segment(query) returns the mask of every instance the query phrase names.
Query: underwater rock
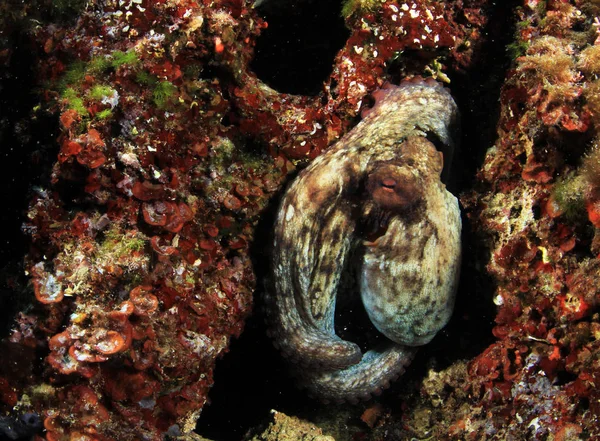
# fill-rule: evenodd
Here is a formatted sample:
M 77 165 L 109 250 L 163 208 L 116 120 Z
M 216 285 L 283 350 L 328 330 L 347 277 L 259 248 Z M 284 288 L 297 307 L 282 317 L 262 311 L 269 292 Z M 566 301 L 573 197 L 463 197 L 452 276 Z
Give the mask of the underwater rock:
M 228 347 L 230 339 L 240 334 L 251 308 L 255 279 L 249 255 L 254 226 L 284 174 L 269 156 L 245 150 L 239 134 L 221 123 L 230 106 L 220 80 L 201 79 L 200 74 L 224 45 L 249 52 L 262 23 L 243 2 L 225 2 L 218 9 L 193 2 L 89 2 L 77 22 L 36 26 L 30 33 L 39 50 L 35 74 L 44 85 L 39 112 L 54 113 L 61 130 L 49 180 L 33 190 L 23 229 L 31 242 L 24 266 L 30 281 L 30 306 L 17 315 L 6 344 L 0 371 L 0 399 L 3 416 L 13 408 L 41 415 L 46 440 L 80 439 L 159 440 L 176 424 L 183 435 L 192 431 L 212 385 L 215 361 Z M 12 366 L 22 362 L 26 348 L 36 355 L 16 373 Z
M 324 435 L 322 430 L 313 424 L 302 420 L 298 418 L 290 416 L 272 409 L 271 413 L 272 421 L 262 433 L 244 439 L 247 441 L 294 441 L 300 439 L 308 441 L 336 441 L 333 437 L 328 435 Z

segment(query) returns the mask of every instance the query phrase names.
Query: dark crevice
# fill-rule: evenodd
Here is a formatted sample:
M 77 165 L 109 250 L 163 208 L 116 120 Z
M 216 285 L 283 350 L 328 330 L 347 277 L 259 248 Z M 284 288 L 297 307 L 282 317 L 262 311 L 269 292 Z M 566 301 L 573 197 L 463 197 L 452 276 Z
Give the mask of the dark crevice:
M 500 92 L 508 69 L 512 61 L 506 48 L 514 38 L 514 8 L 520 4 L 517 0 L 511 0 L 506 2 L 494 2 L 491 7 L 489 24 L 481 31 L 486 37 L 486 42 L 477 52 L 473 61 L 475 68 L 466 73 L 454 75 L 450 87 L 461 112 L 461 141 L 452 166 L 452 183 L 457 195 L 467 192 L 473 188 L 477 171 L 482 165 L 488 148 L 492 147 L 497 139 L 497 125 L 500 114 Z M 425 363 L 430 354 L 436 354 L 439 369 L 443 369 L 459 359 L 469 359 L 477 355 L 494 341 L 492 331 L 496 309 L 490 297 L 494 290 L 493 280 L 480 269 L 486 266 L 490 253 L 482 246 L 480 238 L 474 236 L 469 219 L 463 213 L 463 232 L 462 236 L 463 256 L 460 280 L 454 313 L 449 323 L 430 344 L 422 348 L 422 360 L 416 360 L 414 364 Z
M 330 75 L 335 55 L 343 46 L 349 35 L 340 12 L 341 6 L 339 1 L 294 0 L 285 2 L 269 1 L 261 5 L 258 10 L 268 23 L 268 27 L 259 37 L 255 50 L 255 56 L 250 67 L 262 81 L 279 92 L 315 96 L 321 91 L 323 83 Z
M 26 250 L 27 242 L 21 229 L 26 217 L 27 204 L 32 187 L 48 180 L 49 171 L 57 152 L 56 142 L 58 122 L 56 117 L 40 113 L 33 115 L 32 110 L 40 100 L 34 88 L 37 83 L 32 70 L 35 65 L 35 52 L 25 31 L 16 27 L 11 34 L 6 36 L 1 46 L 13 48 L 8 62 L 0 67 L 0 197 L 2 201 L 2 210 L 0 210 L 0 259 L 0 337 L 4 337 L 12 324 L 12 318 L 17 311 L 23 310 L 29 299 L 24 297 L 26 281 L 22 266 L 22 260 Z

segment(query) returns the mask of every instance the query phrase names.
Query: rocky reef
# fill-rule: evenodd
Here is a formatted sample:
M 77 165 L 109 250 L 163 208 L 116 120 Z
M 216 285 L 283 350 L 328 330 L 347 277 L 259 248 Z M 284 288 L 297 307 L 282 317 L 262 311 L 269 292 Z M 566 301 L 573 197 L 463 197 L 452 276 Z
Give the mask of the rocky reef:
M 464 195 L 463 202 L 473 226 L 489 249 L 489 260 L 486 267 L 495 284 L 493 300 L 498 307 L 492 332 L 497 341 L 469 363 L 470 391 L 480 405 L 480 416 L 488 422 L 470 425 L 471 415 L 463 415 L 448 429 L 457 436 L 543 439 L 551 433 L 558 439 L 597 439 L 600 435 L 597 383 L 600 371 L 597 361 L 599 318 L 597 308 L 600 297 L 599 282 L 598 177 L 598 93 L 598 16 L 600 10 L 598 2 L 528 2 L 517 10 L 518 18 L 516 40 L 511 48 L 517 57 L 502 87 L 498 140 L 488 151 L 477 177 L 474 190 Z
M 231 106 L 219 81 L 201 74 L 229 43 L 250 48 L 263 23 L 242 3 L 220 8 L 188 2 L 133 2 L 88 3 L 73 25 L 35 26 L 28 31 L 38 45 L 36 73 L 43 99 L 33 112 L 57 114 L 60 132 L 55 160 L 45 185 L 34 188 L 23 228 L 31 243 L 23 264 L 35 301 L 19 312 L 3 353 L 10 363 L 20 363 L 23 356 L 40 357 L 27 375 L 16 376 L 4 371 L 0 378 L 2 402 L 17 413 L 32 412 L 42 416 L 45 439 L 161 439 L 165 433 L 191 432 L 210 389 L 215 359 L 227 348 L 230 337 L 239 335 L 251 307 L 255 279 L 247 252 L 257 218 L 284 175 L 272 158 L 243 144 L 239 131 L 222 122 Z M 244 48 L 228 47 L 225 55 L 244 52 Z
M 500 5 L 490 0 L 408 1 L 345 0 L 339 11 L 349 35 L 315 95 L 293 95 L 278 91 L 251 69 L 258 39 L 269 32 L 269 20 L 249 0 L 125 0 L 40 2 L 0 6 L 0 100 L 0 140 L 3 150 L 18 150 L 22 161 L 6 162 L 3 172 L 6 189 L 15 177 L 26 183 L 23 161 L 40 172 L 31 183 L 25 212 L 20 218 L 18 197 L 7 191 L 5 216 L 14 227 L 3 234 L 17 237 L 20 224 L 28 246 L 14 245 L 3 259 L 13 263 L 4 270 L 0 303 L 15 315 L 3 316 L 0 376 L 0 434 L 11 439 L 34 436 L 36 441 L 165 439 L 192 435 L 213 383 L 216 360 L 228 351 L 232 337 L 240 336 L 259 296 L 264 282 L 256 249 L 268 249 L 269 212 L 289 178 L 349 131 L 372 102 L 370 95 L 385 84 L 420 75 L 449 85 L 463 116 L 463 142 L 449 187 L 460 195 L 466 221 L 465 254 L 455 317 L 398 385 L 373 402 L 348 409 L 317 407 L 315 421 L 337 439 L 599 439 L 600 255 L 600 143 L 596 127 L 600 122 L 600 2 L 591 0 L 516 0 Z M 346 432 L 325 429 L 333 421 L 351 421 Z M 34 92 L 22 103 L 17 85 L 25 85 Z M 293 403 L 284 412 L 294 415 Z

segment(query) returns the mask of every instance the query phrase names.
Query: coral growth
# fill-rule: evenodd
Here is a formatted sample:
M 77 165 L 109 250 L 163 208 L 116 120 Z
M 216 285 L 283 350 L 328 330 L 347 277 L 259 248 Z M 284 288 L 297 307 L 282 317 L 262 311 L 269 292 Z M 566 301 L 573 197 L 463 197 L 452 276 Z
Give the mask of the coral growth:
M 294 160 L 314 158 L 346 131 L 353 120 L 368 103 L 367 95 L 380 87 L 388 80 L 398 83 L 406 75 L 421 75 L 447 82 L 446 68 L 459 72 L 469 67 L 482 40 L 481 28 L 487 23 L 486 10 L 487 1 L 455 2 L 413 1 L 404 3 L 392 1 L 380 2 L 351 0 L 346 2 L 342 12 L 351 35 L 335 59 L 332 73 L 325 83 L 322 92 L 316 97 L 297 96 L 278 93 L 251 75 L 242 78 L 238 75 L 238 87 L 234 88 L 233 99 L 240 112 L 240 128 L 266 144 L 272 155 Z M 404 56 L 404 52 L 414 52 L 417 56 Z

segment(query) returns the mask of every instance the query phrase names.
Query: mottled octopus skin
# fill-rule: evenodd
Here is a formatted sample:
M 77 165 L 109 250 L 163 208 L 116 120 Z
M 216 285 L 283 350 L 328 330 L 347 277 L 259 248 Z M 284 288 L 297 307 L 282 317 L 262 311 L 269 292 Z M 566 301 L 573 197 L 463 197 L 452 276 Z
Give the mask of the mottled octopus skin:
M 298 175 L 284 195 L 275 225 L 272 261 L 272 284 L 267 300 L 272 336 L 276 345 L 295 367 L 302 385 L 312 394 L 326 400 L 357 400 L 378 392 L 401 374 L 414 355 L 415 347 L 429 342 L 451 317 L 459 274 L 461 221 L 457 199 L 447 191 L 440 178 L 444 160 L 452 155 L 454 134 L 458 121 L 458 109 L 447 90 L 434 82 L 415 80 L 396 86 L 390 86 L 375 93 L 376 102 L 357 126 Z M 372 323 L 389 341 L 363 355 L 357 344 L 342 339 L 335 334 L 334 319 L 337 296 L 349 295 L 339 287 L 343 272 L 353 265 L 358 268 L 358 282 L 364 307 Z M 438 151 L 429 139 L 437 140 L 445 153 Z

